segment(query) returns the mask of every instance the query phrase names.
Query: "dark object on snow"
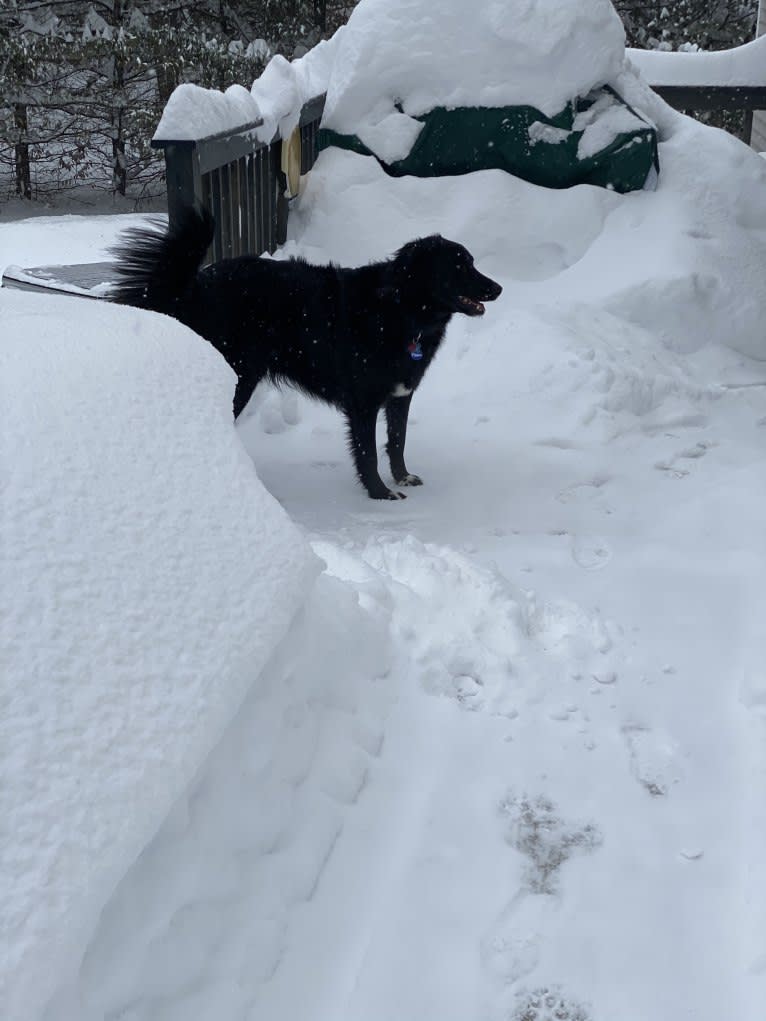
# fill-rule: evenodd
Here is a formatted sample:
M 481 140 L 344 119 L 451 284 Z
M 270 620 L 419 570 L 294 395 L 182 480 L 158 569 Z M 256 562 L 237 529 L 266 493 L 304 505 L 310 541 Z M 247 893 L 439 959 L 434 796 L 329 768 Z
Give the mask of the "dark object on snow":
M 442 341 L 452 314 L 484 315 L 484 301 L 496 300 L 502 288 L 474 268 L 472 255 L 462 246 L 436 235 L 408 242 L 389 260 L 354 269 L 311 265 L 301 259 L 274 260 L 245 255 L 199 269 L 214 233 L 211 214 L 188 208 L 167 234 L 139 228 L 124 232 L 125 241 L 114 249 L 120 281 L 111 292 L 114 301 L 171 315 L 214 344 L 239 377 L 234 400 L 234 417 L 243 411 L 259 381 L 265 377 L 276 383 L 286 382 L 342 411 L 348 421 L 349 443 L 360 481 L 373 499 L 404 498 L 386 487 L 378 474 L 375 429 L 378 411 L 385 407 L 388 431 L 387 450 L 394 479 L 398 485 L 421 485 L 421 479 L 408 471 L 403 460 L 410 399 Z
M 2 286 L 35 292 L 68 294 L 90 298 L 103 298 L 110 282 L 114 277 L 114 268 L 112 263 L 93 263 L 31 267 L 7 266 L 2 275 Z
M 415 119 L 424 124 L 408 156 L 390 164 L 379 161 L 391 176 L 411 175 L 421 177 L 458 175 L 485 169 L 500 169 L 537 185 L 561 189 L 578 184 L 591 184 L 623 192 L 638 190 L 654 180 L 659 169 L 656 129 L 626 103 L 611 89 L 607 87 L 569 104 L 560 114 L 549 118 L 531 106 L 496 108 L 437 108 Z M 356 135 L 342 135 L 327 129 L 319 130 L 319 149 L 335 146 L 367 155 L 374 155 Z

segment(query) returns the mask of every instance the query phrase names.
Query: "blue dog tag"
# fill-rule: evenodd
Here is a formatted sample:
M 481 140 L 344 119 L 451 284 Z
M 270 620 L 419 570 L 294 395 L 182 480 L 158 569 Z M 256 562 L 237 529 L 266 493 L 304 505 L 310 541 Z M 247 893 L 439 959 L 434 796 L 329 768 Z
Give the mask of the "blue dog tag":
M 419 339 L 412 342 L 408 345 L 408 349 L 410 356 L 413 360 L 420 360 L 424 357 Z

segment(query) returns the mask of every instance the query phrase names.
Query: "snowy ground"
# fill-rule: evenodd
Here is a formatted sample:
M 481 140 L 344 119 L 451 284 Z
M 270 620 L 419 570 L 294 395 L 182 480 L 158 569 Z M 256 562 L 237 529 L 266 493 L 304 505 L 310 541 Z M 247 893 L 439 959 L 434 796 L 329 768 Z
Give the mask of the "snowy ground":
M 482 320 L 457 320 L 414 401 L 407 462 L 427 483 L 401 504 L 373 504 L 355 485 L 339 417 L 288 392 L 259 391 L 237 430 L 263 481 L 328 565 L 219 745 L 106 904 L 76 968 L 61 977 L 43 1021 L 271 1021 L 276 1018 L 310 1021 L 647 1021 L 762 1021 L 766 977 L 764 735 L 766 688 L 764 631 L 766 367 L 763 333 L 766 170 L 740 143 L 677 118 L 664 133 L 660 190 L 623 197 L 586 187 L 552 194 L 494 172 L 435 182 L 386 178 L 374 162 L 348 153 L 324 153 L 292 218 L 288 252 L 353 264 L 390 252 L 407 238 L 436 230 L 465 244 L 505 291 Z M 0 226 L 3 262 L 99 259 L 106 232 L 126 222 L 67 217 Z

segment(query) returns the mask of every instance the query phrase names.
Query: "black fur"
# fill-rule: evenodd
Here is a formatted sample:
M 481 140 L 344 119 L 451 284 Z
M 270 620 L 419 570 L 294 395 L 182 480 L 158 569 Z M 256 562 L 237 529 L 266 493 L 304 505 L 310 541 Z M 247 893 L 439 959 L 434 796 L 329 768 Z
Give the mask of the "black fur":
M 373 499 L 395 499 L 404 495 L 390 491 L 378 475 L 375 428 L 378 411 L 385 407 L 388 433 L 387 450 L 393 476 L 398 485 L 419 485 L 422 481 L 405 468 L 404 451 L 410 399 L 439 347 L 452 314 L 482 315 L 484 302 L 498 298 L 502 287 L 476 270 L 470 253 L 462 246 L 435 235 L 407 243 L 391 259 L 355 269 L 310 265 L 301 259 L 277 260 L 246 256 L 198 269 L 214 233 L 210 213 L 188 209 L 174 229 L 164 234 L 143 228 L 125 232 L 125 241 L 114 249 L 120 281 L 112 291 L 111 300 L 172 315 L 214 344 L 238 375 L 233 409 L 235 417 L 245 408 L 258 382 L 266 376 L 277 383 L 287 381 L 309 395 L 339 408 L 347 418 L 350 447 L 360 480 Z

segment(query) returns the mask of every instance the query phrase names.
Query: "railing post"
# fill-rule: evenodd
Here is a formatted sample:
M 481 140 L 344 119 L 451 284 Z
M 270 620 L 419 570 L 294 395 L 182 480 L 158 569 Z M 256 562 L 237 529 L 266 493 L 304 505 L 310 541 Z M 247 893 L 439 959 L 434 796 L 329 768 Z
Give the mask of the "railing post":
M 746 131 L 749 126 L 749 131 L 745 139 L 756 151 L 763 151 L 766 146 L 766 114 L 761 109 L 750 112 L 750 124 L 745 126 Z M 759 0 L 756 30 L 756 38 L 766 33 L 766 0 Z
M 172 227 L 177 221 L 182 209 L 203 201 L 198 152 L 195 141 L 174 141 L 166 144 L 160 143 L 165 155 L 169 223 Z

